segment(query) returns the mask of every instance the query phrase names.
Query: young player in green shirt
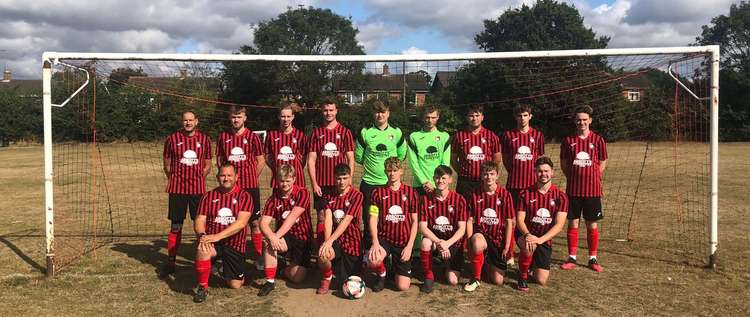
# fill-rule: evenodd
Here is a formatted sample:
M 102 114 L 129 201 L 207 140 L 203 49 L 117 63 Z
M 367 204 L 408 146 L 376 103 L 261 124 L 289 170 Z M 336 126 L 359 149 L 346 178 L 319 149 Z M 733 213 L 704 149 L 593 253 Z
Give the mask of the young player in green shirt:
M 436 126 L 440 115 L 439 109 L 432 106 L 426 106 L 423 113 L 423 129 L 410 134 L 408 141 L 409 148 L 408 155 L 408 159 L 413 175 L 413 186 L 421 196 L 433 191 L 435 187 L 432 175 L 436 167 L 440 165 L 444 165 L 449 166 L 451 155 L 450 135 L 443 131 L 438 130 Z

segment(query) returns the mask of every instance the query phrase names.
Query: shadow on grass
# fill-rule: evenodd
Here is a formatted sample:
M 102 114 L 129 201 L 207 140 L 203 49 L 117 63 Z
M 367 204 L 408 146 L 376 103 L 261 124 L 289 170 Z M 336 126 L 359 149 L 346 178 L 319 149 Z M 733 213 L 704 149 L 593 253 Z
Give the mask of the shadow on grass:
M 46 267 L 41 264 L 33 259 L 22 250 L 16 244 L 7 238 L 13 237 L 21 239 L 24 238 L 38 238 L 42 236 L 36 235 L 23 235 L 19 233 L 10 233 L 12 234 L 0 236 L 0 243 L 5 245 L 23 261 L 42 274 L 46 274 Z

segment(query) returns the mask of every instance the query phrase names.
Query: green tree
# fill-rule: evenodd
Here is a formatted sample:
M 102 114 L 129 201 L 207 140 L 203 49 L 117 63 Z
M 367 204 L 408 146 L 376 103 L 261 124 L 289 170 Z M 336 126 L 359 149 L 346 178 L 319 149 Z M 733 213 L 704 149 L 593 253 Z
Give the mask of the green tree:
M 345 82 L 349 85 L 362 82 L 363 63 L 333 63 L 311 62 L 277 63 L 263 62 L 226 62 L 223 77 L 226 84 L 226 89 L 223 95 L 224 99 L 247 104 L 263 103 L 268 104 L 275 104 L 282 100 L 296 102 L 306 107 L 311 107 L 324 96 L 333 94 L 336 89 L 334 82 Z M 303 8 L 289 9 L 275 18 L 260 23 L 255 27 L 253 44 L 240 47 L 240 54 L 331 55 L 363 55 L 364 51 L 355 38 L 358 32 L 349 19 L 334 13 L 329 9 Z
M 750 107 L 748 103 L 750 97 L 750 48 L 750 4 L 746 1 L 730 5 L 729 15 L 720 15 L 712 19 L 710 24 L 702 26 L 702 34 L 696 38 L 696 43 L 702 45 L 710 45 L 717 44 L 721 46 L 720 94 L 719 98 L 721 105 L 719 109 L 720 131 L 720 139 L 727 141 L 733 141 L 750 140 L 750 122 L 746 119 L 750 118 Z
M 443 95 L 459 105 L 467 105 L 473 103 L 484 103 L 487 121 L 485 125 L 497 132 L 515 127 L 512 110 L 517 103 L 531 104 L 534 109 L 534 125 L 544 130 L 549 137 L 556 138 L 572 132 L 573 126 L 569 119 L 574 106 L 586 104 L 593 106 L 599 120 L 595 121 L 594 127 L 610 141 L 626 137 L 625 118 L 621 115 L 609 115 L 609 113 L 626 113 L 614 110 L 629 106 L 621 96 L 617 83 L 586 86 L 597 79 L 591 75 L 610 72 L 603 58 L 584 58 L 576 59 L 554 58 L 538 58 L 536 59 L 486 60 L 468 64 L 459 69 L 448 93 Z M 610 38 L 598 35 L 590 28 L 585 27 L 582 17 L 574 6 L 551 0 L 539 0 L 531 6 L 524 5 L 519 8 L 506 10 L 498 18 L 484 21 L 484 30 L 475 36 L 475 41 L 479 48 L 487 52 L 535 50 L 594 49 L 606 48 Z

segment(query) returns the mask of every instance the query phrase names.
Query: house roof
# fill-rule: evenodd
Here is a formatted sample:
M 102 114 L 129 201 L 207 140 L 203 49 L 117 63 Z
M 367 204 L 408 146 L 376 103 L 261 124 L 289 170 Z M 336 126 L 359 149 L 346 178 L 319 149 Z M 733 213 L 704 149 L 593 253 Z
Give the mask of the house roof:
M 457 72 L 455 71 L 438 71 L 435 75 L 435 79 L 433 85 L 434 86 L 438 84 L 439 83 L 440 84 L 442 88 L 446 88 L 450 85 L 450 81 L 454 79 L 455 77 Z
M 41 93 L 42 87 L 42 80 L 12 80 L 7 82 L 0 81 L 0 90 L 8 90 L 30 92 L 37 92 Z
M 388 75 L 376 74 L 365 74 L 365 89 L 368 91 L 399 91 L 403 90 L 404 78 L 403 74 L 392 74 Z M 413 73 L 405 74 L 405 78 L 407 89 L 417 91 L 428 91 L 430 87 L 429 80 L 421 74 Z M 352 87 L 347 87 L 346 83 L 342 81 L 339 90 L 340 91 L 352 90 Z

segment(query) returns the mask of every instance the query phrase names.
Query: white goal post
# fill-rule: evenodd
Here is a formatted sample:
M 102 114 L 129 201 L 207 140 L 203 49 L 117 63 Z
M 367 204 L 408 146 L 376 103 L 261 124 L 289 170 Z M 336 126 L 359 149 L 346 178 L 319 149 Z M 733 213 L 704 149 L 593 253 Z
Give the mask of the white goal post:
M 90 60 L 105 61 L 110 60 L 133 61 L 172 61 L 195 62 L 260 61 L 285 62 L 395 62 L 473 60 L 508 60 L 524 58 L 543 58 L 605 56 L 671 54 L 694 54 L 701 53 L 710 55 L 710 95 L 710 136 L 709 155 L 710 165 L 708 229 L 708 264 L 715 267 L 718 247 L 718 141 L 719 74 L 720 46 L 689 46 L 687 47 L 666 47 L 546 51 L 502 52 L 476 53 L 397 55 L 348 55 L 344 56 L 328 55 L 252 55 L 230 54 L 152 54 L 130 53 L 100 53 L 46 52 L 42 54 L 43 73 L 44 178 L 45 198 L 45 223 L 47 275 L 54 275 L 55 237 L 54 186 L 52 112 L 52 91 L 53 65 L 65 60 Z

